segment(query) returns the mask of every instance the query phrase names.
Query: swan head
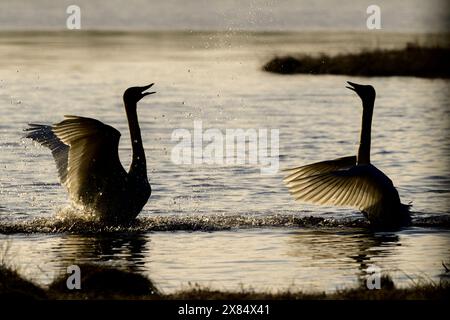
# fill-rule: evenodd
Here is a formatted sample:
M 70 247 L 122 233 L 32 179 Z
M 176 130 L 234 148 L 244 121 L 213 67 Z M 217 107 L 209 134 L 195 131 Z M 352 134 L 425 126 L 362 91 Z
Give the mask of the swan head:
M 355 83 L 348 81 L 346 82 L 350 85 L 345 87 L 347 88 L 355 92 L 356 92 L 363 102 L 369 102 L 373 103 L 375 99 L 376 93 L 374 88 L 370 85 L 364 85 Z
M 147 95 L 153 94 L 156 92 L 143 92 L 146 90 L 150 88 L 155 84 L 153 83 L 148 85 L 140 87 L 131 87 L 127 89 L 126 90 L 123 95 L 123 99 L 126 105 L 127 104 L 135 104 L 140 101 L 143 97 Z

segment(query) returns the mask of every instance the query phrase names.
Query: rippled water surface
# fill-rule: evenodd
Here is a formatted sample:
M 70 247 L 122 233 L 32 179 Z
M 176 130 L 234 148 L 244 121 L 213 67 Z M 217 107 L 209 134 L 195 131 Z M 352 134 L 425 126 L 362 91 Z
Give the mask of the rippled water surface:
M 221 288 L 237 288 L 240 284 L 262 289 L 302 288 L 306 290 L 327 290 L 356 285 L 367 266 L 374 264 L 391 274 L 399 285 L 411 284 L 410 278 L 439 279 L 442 269 L 441 262 L 450 260 L 449 203 L 449 80 L 396 77 L 386 78 L 358 78 L 345 76 L 275 75 L 262 72 L 260 67 L 271 55 L 296 52 L 327 53 L 349 52 L 376 46 L 398 47 L 411 40 L 426 41 L 417 35 L 385 34 L 370 37 L 360 33 L 290 33 L 284 34 L 246 33 L 156 33 L 94 33 L 80 34 L 0 33 L 0 104 L 0 238 L 5 256 L 24 273 L 42 283 L 47 283 L 70 262 L 99 262 L 133 269 L 148 275 L 167 291 L 177 290 L 191 282 Z M 282 183 L 282 172 L 262 176 L 259 165 L 177 165 L 170 160 L 175 141 L 170 140 L 173 129 L 193 129 L 194 120 L 201 120 L 205 129 L 280 129 L 280 169 L 354 154 L 358 143 L 361 113 L 360 100 L 344 86 L 346 80 L 372 84 L 377 91 L 372 140 L 372 162 L 390 177 L 398 189 L 403 203 L 413 203 L 414 226 L 400 232 L 375 234 L 364 231 L 367 223 L 352 209 L 319 207 L 294 203 Z M 141 101 L 138 110 L 153 193 L 135 225 L 111 230 L 60 215 L 68 204 L 65 190 L 59 185 L 55 167 L 49 151 L 21 138 L 27 122 L 52 123 L 60 121 L 65 113 L 94 117 L 121 130 L 120 157 L 125 167 L 129 166 L 131 153 L 128 130 L 120 96 L 126 87 L 152 83 L 157 93 Z

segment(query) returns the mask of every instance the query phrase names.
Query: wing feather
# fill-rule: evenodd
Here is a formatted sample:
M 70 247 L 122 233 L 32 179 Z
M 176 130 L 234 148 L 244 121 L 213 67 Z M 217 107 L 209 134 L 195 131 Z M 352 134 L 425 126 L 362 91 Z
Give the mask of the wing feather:
M 283 180 L 291 193 L 297 201 L 306 202 L 315 204 L 344 206 L 353 207 L 363 211 L 368 210 L 376 211 L 379 203 L 383 195 L 383 189 L 377 178 L 377 169 L 371 165 L 356 165 L 356 156 L 340 158 L 335 160 L 321 162 L 291 169 L 285 170 L 288 174 Z
M 25 138 L 29 138 L 37 142 L 50 149 L 57 167 L 58 173 L 61 183 L 65 183 L 67 176 L 67 170 L 68 160 L 69 146 L 61 141 L 54 133 L 51 126 L 47 125 L 33 124 L 29 124 L 30 127 L 25 129 L 26 133 Z
M 339 158 L 333 160 L 329 160 L 303 166 L 282 170 L 288 174 L 284 179 L 285 183 L 291 181 L 304 177 L 312 176 L 317 174 L 329 172 L 346 168 L 356 165 L 356 156 L 349 156 L 345 157 Z
M 105 181 L 113 173 L 122 175 L 126 174 L 120 162 L 118 154 L 118 146 L 121 133 L 112 127 L 94 119 L 69 115 L 71 116 L 65 116 L 65 120 L 52 126 L 30 125 L 28 137 L 33 139 L 50 148 L 53 154 L 54 150 L 64 155 L 58 157 L 54 156 L 60 175 L 61 182 L 67 187 L 72 198 L 77 200 L 85 194 L 89 194 L 100 188 Z M 42 133 L 40 137 L 38 133 Z

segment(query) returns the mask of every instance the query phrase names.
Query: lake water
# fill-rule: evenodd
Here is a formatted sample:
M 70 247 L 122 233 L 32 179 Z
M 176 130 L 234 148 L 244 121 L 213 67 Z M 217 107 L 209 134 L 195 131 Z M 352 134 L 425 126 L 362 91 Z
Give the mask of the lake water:
M 37 282 L 45 285 L 72 263 L 101 263 L 134 270 L 149 276 L 165 292 L 172 292 L 193 283 L 215 288 L 253 288 L 259 290 L 297 289 L 330 291 L 357 285 L 368 267 L 374 265 L 391 275 L 398 286 L 408 286 L 421 279 L 437 281 L 443 276 L 442 262 L 450 263 L 449 197 L 450 187 L 449 163 L 450 143 L 448 126 L 450 113 L 449 80 L 398 77 L 382 78 L 361 78 L 345 76 L 275 75 L 261 71 L 262 64 L 276 54 L 353 52 L 366 48 L 399 48 L 409 41 L 437 43 L 445 40 L 438 37 L 398 33 L 316 32 L 292 33 L 186 32 L 92 32 L 80 33 L 2 32 L 0 36 L 0 191 L 0 241 L 3 259 Z M 313 206 L 295 203 L 282 183 L 282 171 L 264 176 L 259 165 L 178 165 L 171 160 L 171 152 L 176 143 L 170 139 L 174 129 L 193 130 L 194 120 L 202 120 L 203 129 L 279 129 L 280 169 L 355 154 L 359 137 L 361 110 L 359 98 L 344 87 L 346 80 L 372 84 L 377 91 L 372 140 L 372 162 L 393 180 L 404 203 L 413 202 L 413 226 L 397 232 L 369 233 L 361 214 L 351 209 Z M 23 130 L 28 122 L 51 123 L 60 121 L 65 113 L 98 118 L 121 131 L 120 156 L 125 168 L 129 167 L 131 151 L 128 130 L 121 97 L 126 87 L 152 83 L 157 93 L 140 101 L 138 111 L 153 194 L 135 224 L 130 227 L 104 229 L 88 223 L 81 223 L 66 215 L 68 203 L 65 189 L 59 185 L 55 166 L 49 150 L 22 139 Z
M 448 0 L 379 0 L 372 2 L 340 0 L 338 7 L 335 0 L 227 0 L 190 0 L 188 6 L 179 0 L 152 1 L 144 0 L 127 0 L 126 7 L 121 0 L 98 0 L 94 2 L 87 0 L 61 0 L 56 2 L 52 0 L 1 0 L 0 5 L 0 29 L 29 30 L 59 30 L 66 27 L 67 9 L 71 4 L 79 6 L 81 14 L 81 29 L 86 30 L 229 30 L 278 31 L 347 30 L 366 31 L 367 8 L 374 3 L 380 8 L 382 29 L 391 32 L 440 32 L 449 30 L 450 13 Z

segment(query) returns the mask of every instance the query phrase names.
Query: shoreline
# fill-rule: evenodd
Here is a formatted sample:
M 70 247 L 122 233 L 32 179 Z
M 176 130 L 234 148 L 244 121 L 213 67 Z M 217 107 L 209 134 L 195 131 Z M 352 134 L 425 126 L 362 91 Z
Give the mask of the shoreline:
M 113 268 L 88 264 L 79 266 L 82 271 L 80 282 L 82 286 L 79 290 L 66 288 L 70 275 L 58 275 L 48 287 L 42 287 L 24 278 L 15 270 L 4 265 L 0 265 L 0 295 L 1 299 L 16 300 L 20 299 L 35 300 L 140 300 L 444 300 L 450 298 L 450 277 L 437 283 L 433 282 L 413 283 L 413 287 L 403 288 L 397 288 L 389 276 L 383 275 L 380 280 L 380 289 L 367 289 L 365 281 L 360 281 L 360 285 L 355 288 L 347 288 L 328 294 L 324 292 L 304 292 L 300 290 L 292 290 L 273 292 L 262 292 L 244 288 L 239 291 L 217 290 L 202 287 L 195 284 L 189 289 L 182 289 L 174 293 L 166 294 L 158 290 L 157 286 L 152 283 L 151 279 L 136 273 Z

